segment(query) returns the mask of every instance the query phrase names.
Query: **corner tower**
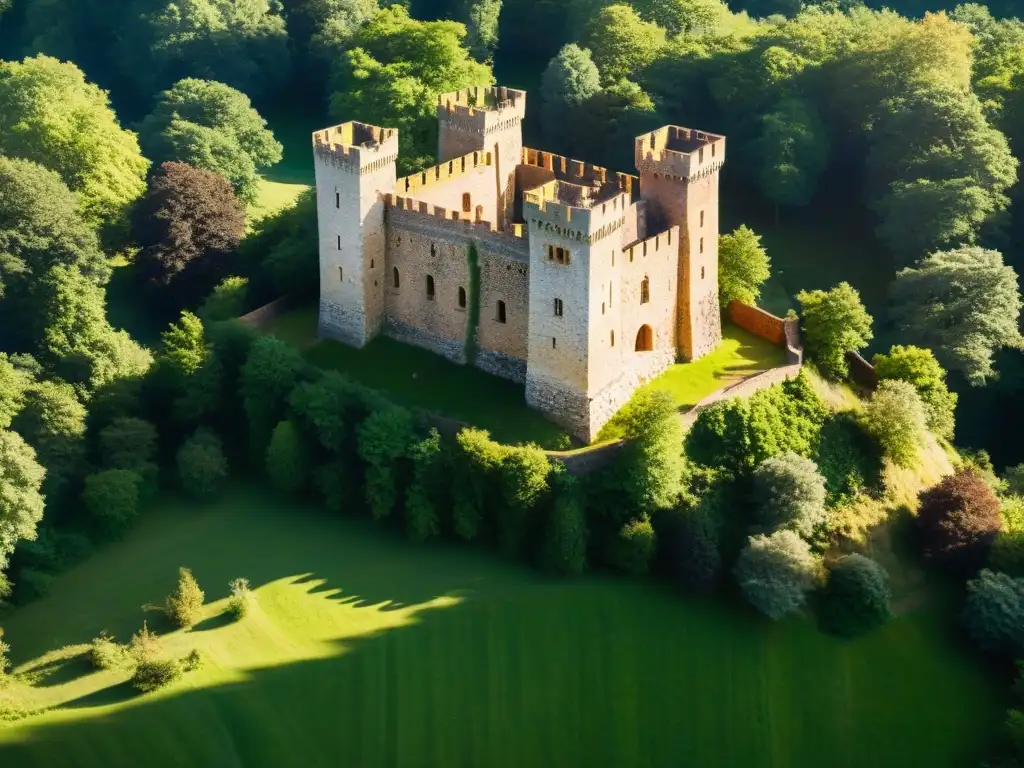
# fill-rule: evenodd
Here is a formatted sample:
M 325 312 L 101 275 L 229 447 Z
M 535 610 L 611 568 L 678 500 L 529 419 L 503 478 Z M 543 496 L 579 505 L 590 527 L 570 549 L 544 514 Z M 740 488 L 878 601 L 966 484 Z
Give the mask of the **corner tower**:
M 380 195 L 394 192 L 396 181 L 396 160 L 398 152 L 398 131 L 357 122 L 347 122 L 313 134 L 319 237 L 320 287 L 319 335 L 361 348 L 379 332 L 382 324 L 384 302 L 385 230 L 384 206 Z
M 478 86 L 439 95 L 438 100 L 439 140 L 438 159 L 440 163 L 477 151 L 490 152 L 493 158 L 498 213 L 497 228 L 502 229 L 511 221 L 515 195 L 515 169 L 522 159 L 522 123 L 526 106 L 526 92 L 502 87 L 482 87 Z
M 725 137 L 676 126 L 666 126 L 635 139 L 635 163 L 640 175 L 640 195 L 648 204 L 648 231 L 657 232 L 678 224 L 680 231 L 677 330 L 678 352 L 689 360 L 696 360 L 714 349 L 722 337 L 718 291 L 719 172 L 725 158 Z

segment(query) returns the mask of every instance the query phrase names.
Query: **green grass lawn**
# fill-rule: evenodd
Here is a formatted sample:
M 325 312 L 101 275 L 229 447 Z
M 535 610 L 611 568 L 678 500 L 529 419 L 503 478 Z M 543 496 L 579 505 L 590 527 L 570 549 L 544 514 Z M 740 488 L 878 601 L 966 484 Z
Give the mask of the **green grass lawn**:
M 317 309 L 315 305 L 296 309 L 274 320 L 263 331 L 304 350 L 307 359 L 324 369 L 341 371 L 366 385 L 386 392 L 397 402 L 412 407 L 419 407 L 488 430 L 495 439 L 505 443 L 534 442 L 546 448 L 566 447 L 567 433 L 526 404 L 523 386 L 489 374 L 472 367 L 454 364 L 431 352 L 380 336 L 360 351 L 337 342 L 316 340 Z
M 0 765 L 22 768 L 280 766 L 637 766 L 779 768 L 958 768 L 976 764 L 1002 719 L 996 686 L 973 654 L 954 643 L 937 606 L 925 605 L 865 638 L 846 643 L 823 635 L 806 619 L 769 622 L 727 598 L 684 599 L 650 582 L 594 576 L 554 583 L 521 566 L 472 549 L 408 544 L 362 522 L 271 499 L 263 489 L 241 489 L 220 503 L 203 508 L 167 500 L 123 539 L 56 580 L 49 596 L 6 617 L 5 628 L 18 669 L 37 668 L 36 702 L 53 710 L 0 728 Z M 165 634 L 165 645 L 177 655 L 198 647 L 206 658 L 204 667 L 159 693 L 135 697 L 119 672 L 91 673 L 80 659 L 48 664 L 38 656 L 58 647 L 87 642 L 105 628 L 125 640 L 145 619 L 164 630 L 156 612 L 144 613 L 140 606 L 162 601 L 182 564 L 192 568 L 207 597 L 204 620 L 191 630 Z M 222 621 L 228 580 L 247 576 L 256 589 L 259 606 L 238 624 Z
M 251 229 L 254 224 L 265 217 L 271 216 L 293 205 L 301 193 L 309 189 L 309 185 L 293 183 L 274 182 L 264 178 L 259 181 L 259 194 L 256 202 L 249 206 L 247 214 L 247 225 Z

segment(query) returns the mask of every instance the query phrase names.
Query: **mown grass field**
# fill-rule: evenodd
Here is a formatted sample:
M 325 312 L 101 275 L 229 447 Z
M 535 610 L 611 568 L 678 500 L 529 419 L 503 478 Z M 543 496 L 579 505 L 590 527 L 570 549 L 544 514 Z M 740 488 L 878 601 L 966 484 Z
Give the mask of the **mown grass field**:
M 996 689 L 970 652 L 958 647 L 928 604 L 858 641 L 841 642 L 824 635 L 804 618 L 769 623 L 728 598 L 684 599 L 652 583 L 596 576 L 554 583 L 524 567 L 472 549 L 408 544 L 367 524 L 269 498 L 264 490 L 239 488 L 223 501 L 206 508 L 166 501 L 125 538 L 56 580 L 50 596 L 14 612 L 4 623 L 20 671 L 52 648 L 87 642 L 104 628 L 125 640 L 145 619 L 162 628 L 158 615 L 139 608 L 164 599 L 180 565 L 190 566 L 207 594 L 206 619 L 193 629 L 164 636 L 175 654 L 200 648 L 206 665 L 162 692 L 137 698 L 117 672 L 91 673 L 81 660 L 46 667 L 32 693 L 53 710 L 0 728 L 0 764 L 17 768 L 215 766 L 591 766 L 918 768 L 961 768 L 975 763 L 1001 717 Z M 257 589 L 259 608 L 235 625 L 218 619 L 230 579 L 246 575 Z

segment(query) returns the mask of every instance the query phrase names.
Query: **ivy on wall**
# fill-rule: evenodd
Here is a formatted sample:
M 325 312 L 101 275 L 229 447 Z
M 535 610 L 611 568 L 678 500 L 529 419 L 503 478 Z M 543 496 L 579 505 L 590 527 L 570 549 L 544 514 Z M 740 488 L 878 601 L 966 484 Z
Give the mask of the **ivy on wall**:
M 480 271 L 478 255 L 475 244 L 471 241 L 467 249 L 467 261 L 469 278 L 467 302 L 467 310 L 466 333 L 464 351 L 465 363 L 471 365 L 475 362 L 477 348 L 477 331 L 479 323 L 480 299 L 479 293 L 480 283 Z

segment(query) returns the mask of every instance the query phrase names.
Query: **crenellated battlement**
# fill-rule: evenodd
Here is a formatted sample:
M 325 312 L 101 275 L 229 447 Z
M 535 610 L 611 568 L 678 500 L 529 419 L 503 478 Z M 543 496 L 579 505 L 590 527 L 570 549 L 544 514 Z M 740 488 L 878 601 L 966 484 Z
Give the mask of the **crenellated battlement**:
M 490 152 L 475 151 L 397 180 L 396 193 L 404 195 L 409 195 L 424 187 L 437 184 L 441 184 L 460 177 L 467 173 L 481 167 L 488 167 L 492 165 L 492 157 Z
M 437 102 L 437 116 L 443 127 L 472 133 L 487 134 L 508 129 L 520 124 L 525 114 L 526 92 L 504 87 L 491 87 L 473 86 L 454 92 L 439 94 Z
M 552 180 L 523 192 L 523 214 L 532 230 L 555 234 L 569 239 L 592 244 L 602 239 L 623 226 L 630 206 L 629 196 L 624 192 L 612 191 L 608 195 L 608 187 L 587 187 L 557 180 Z
M 719 170 L 725 160 L 725 136 L 669 125 L 635 138 L 635 164 L 640 173 L 648 172 L 676 179 L 692 181 Z
M 669 253 L 678 253 L 680 238 L 680 229 L 678 225 L 623 249 L 623 256 L 630 264 L 636 259 L 640 259 L 667 249 Z
M 380 127 L 355 121 L 348 122 L 315 132 L 312 136 L 315 157 L 354 173 L 364 174 L 373 172 L 396 160 L 398 155 L 398 129 Z
M 615 188 L 632 196 L 638 188 L 638 177 L 629 174 L 618 172 L 609 172 L 606 168 L 541 150 L 523 147 L 522 164 L 552 171 L 556 179 L 582 185 L 598 184 L 602 185 L 613 184 Z

